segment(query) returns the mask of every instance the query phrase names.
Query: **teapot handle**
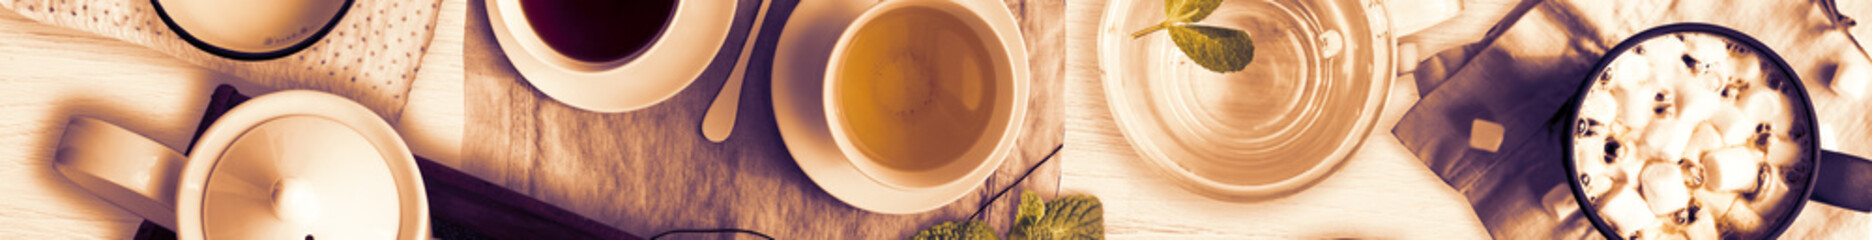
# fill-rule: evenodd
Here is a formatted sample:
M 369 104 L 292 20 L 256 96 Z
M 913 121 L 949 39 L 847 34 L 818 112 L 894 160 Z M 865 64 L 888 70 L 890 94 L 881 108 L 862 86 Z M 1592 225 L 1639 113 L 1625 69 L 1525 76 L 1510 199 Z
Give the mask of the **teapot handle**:
M 1864 158 L 1834 151 L 1822 151 L 1818 172 L 1811 199 L 1837 206 L 1862 212 L 1872 211 L 1872 162 Z
M 77 117 L 70 121 L 61 137 L 55 158 L 55 168 L 73 183 L 109 202 L 169 229 L 176 229 L 176 194 L 181 171 L 187 159 L 175 151 L 144 136 L 100 120 L 82 117 Z

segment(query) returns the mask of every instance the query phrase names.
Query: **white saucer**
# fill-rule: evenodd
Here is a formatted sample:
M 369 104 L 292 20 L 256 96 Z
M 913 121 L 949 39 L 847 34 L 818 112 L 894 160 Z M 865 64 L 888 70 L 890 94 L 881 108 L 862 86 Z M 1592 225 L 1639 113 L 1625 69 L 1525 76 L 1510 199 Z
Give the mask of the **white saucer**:
M 507 19 L 525 19 L 518 0 L 487 0 L 486 7 L 492 29 L 503 52 L 518 71 L 529 83 L 546 95 L 558 101 L 577 108 L 598 112 L 623 112 L 644 108 L 670 98 L 691 84 L 710 64 L 730 31 L 735 18 L 737 0 L 680 0 L 668 25 L 658 38 L 639 55 L 627 60 L 620 65 L 602 69 L 586 69 L 571 67 L 564 63 L 572 60 L 556 52 L 543 43 L 527 23 Z
M 843 30 L 861 13 L 880 1 L 862 0 L 831 0 L 827 1 L 803 1 L 793 10 L 776 48 L 772 81 L 773 101 L 776 120 L 786 146 L 806 175 L 832 196 L 859 209 L 888 214 L 910 214 L 932 210 L 946 205 L 968 194 L 999 167 L 980 168 L 966 176 L 965 180 L 976 184 L 956 184 L 926 189 L 902 189 L 890 187 L 865 176 L 845 158 L 833 141 L 821 103 L 823 75 L 830 53 Z M 1003 45 L 1011 48 L 1010 54 L 1016 54 L 1016 69 L 1026 69 L 1025 48 L 1016 22 L 1011 13 L 997 1 L 964 1 L 964 5 L 984 15 L 991 27 L 1002 37 Z M 1017 70 L 1016 74 L 1029 74 Z

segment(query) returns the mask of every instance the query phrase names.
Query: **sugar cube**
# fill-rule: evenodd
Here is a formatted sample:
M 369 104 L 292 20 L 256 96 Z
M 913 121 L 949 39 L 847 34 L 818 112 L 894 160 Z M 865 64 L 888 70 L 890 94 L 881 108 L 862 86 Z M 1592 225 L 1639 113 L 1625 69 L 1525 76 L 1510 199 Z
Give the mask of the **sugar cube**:
M 1497 152 L 1503 141 L 1505 130 L 1503 126 L 1496 123 L 1480 119 L 1473 119 L 1469 145 L 1473 148 L 1480 150 L 1491 152 Z

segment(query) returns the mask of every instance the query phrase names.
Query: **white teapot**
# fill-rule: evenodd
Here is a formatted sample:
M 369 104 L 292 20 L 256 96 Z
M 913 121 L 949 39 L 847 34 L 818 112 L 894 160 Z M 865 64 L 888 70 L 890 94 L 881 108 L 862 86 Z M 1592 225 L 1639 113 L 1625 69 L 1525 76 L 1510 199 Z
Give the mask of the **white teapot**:
M 175 231 L 181 239 L 422 239 L 430 238 L 427 200 L 421 176 L 404 140 L 379 116 L 353 101 L 326 93 L 298 90 L 262 95 L 230 110 L 204 132 L 187 157 L 143 136 L 97 119 L 73 118 L 60 139 L 55 167 L 68 179 L 105 200 Z

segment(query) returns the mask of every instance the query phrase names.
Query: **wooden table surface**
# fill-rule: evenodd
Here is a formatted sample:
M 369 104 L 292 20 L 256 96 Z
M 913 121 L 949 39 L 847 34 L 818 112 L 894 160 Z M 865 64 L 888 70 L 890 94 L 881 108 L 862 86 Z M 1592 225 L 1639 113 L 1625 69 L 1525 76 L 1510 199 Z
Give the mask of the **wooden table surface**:
M 1216 200 L 1186 190 L 1138 155 L 1120 132 L 1105 101 L 1101 72 L 1096 59 L 1096 28 L 1107 7 L 1103 1 L 1075 1 L 1068 4 L 1068 68 L 1066 91 L 1068 118 L 1061 191 L 1084 191 L 1099 196 L 1105 204 L 1107 236 L 1116 239 L 1372 238 L 1429 239 L 1462 239 L 1487 238 L 1487 233 L 1463 199 L 1408 152 L 1388 131 L 1417 98 L 1414 86 L 1409 79 L 1397 79 L 1377 125 L 1362 147 L 1336 171 L 1312 187 L 1285 197 L 1253 202 L 1232 202 Z
M 1096 26 L 1106 7 L 1102 1 L 1073 1 L 1068 6 L 1068 79 L 1066 93 L 1068 111 L 1066 163 L 1062 167 L 1062 191 L 1090 192 L 1105 199 L 1108 237 L 1162 239 L 1337 238 L 1469 239 L 1490 238 L 1465 197 L 1447 185 L 1399 142 L 1391 130 L 1419 98 L 1418 80 L 1410 74 L 1398 77 L 1376 127 L 1365 143 L 1339 170 L 1310 188 L 1282 198 L 1255 202 L 1224 202 L 1197 195 L 1179 187 L 1136 154 L 1117 127 L 1106 104 L 1095 49 Z M 1400 40 L 1400 63 L 1409 65 L 1441 50 L 1476 41 L 1518 0 L 1389 0 L 1393 25 L 1406 33 Z M 1812 203 L 1786 235 L 1798 238 L 1863 238 L 1870 228 L 1865 214 Z M 1841 98 L 1821 90 L 1824 94 L 1815 96 L 1823 125 L 1831 125 L 1838 143 L 1863 142 L 1869 135 L 1864 99 Z M 1810 89 L 1825 89 L 1833 62 L 1842 47 L 1836 36 L 1826 36 L 1825 44 L 1773 46 L 1795 50 L 1783 52 L 1805 77 Z M 1844 1 L 1841 6 L 1850 16 L 1872 16 L 1872 5 Z M 1602 14 L 1618 4 L 1589 0 L 1579 0 L 1589 13 Z M 1531 50 L 1552 44 L 1537 37 L 1505 41 L 1520 41 L 1511 47 Z M 1869 150 L 1866 145 L 1839 144 L 1837 150 L 1863 154 Z M 1690 1 L 1660 7 L 1694 6 L 1711 1 Z M 1769 42 L 1789 42 L 1788 36 L 1777 35 Z M 1732 24 L 1751 24 L 1743 19 L 1733 19 Z M 1412 30 L 1428 34 L 1408 35 Z
M 278 90 L 250 84 L 243 80 L 202 67 L 184 63 L 170 56 L 144 47 L 85 32 L 38 23 L 10 11 L 0 10 L 0 191 L 8 194 L 0 203 L 0 227 L 0 239 L 128 239 L 143 220 L 88 193 L 68 181 L 51 167 L 55 147 L 67 121 L 76 116 L 92 117 L 115 123 L 173 148 L 187 146 L 216 84 L 232 84 L 244 93 L 256 95 Z M 461 50 L 464 0 L 445 0 L 442 5 L 434 38 L 410 93 L 410 101 L 402 117 L 388 117 L 416 154 L 441 159 L 457 159 L 463 123 Z
M 444 0 L 436 34 L 402 116 L 388 117 L 418 154 L 483 177 L 635 233 L 697 227 L 811 226 L 756 229 L 790 238 L 812 238 L 849 230 L 877 238 L 897 238 L 935 221 L 960 218 L 981 201 L 979 197 L 960 200 L 950 206 L 919 216 L 872 216 L 842 205 L 809 183 L 790 160 L 751 157 L 780 151 L 770 108 L 754 103 L 767 98 L 766 81 L 747 81 L 741 124 L 731 142 L 710 148 L 693 129 L 725 73 L 701 80 L 665 105 L 690 105 L 658 115 L 607 116 L 569 111 L 519 84 L 509 75 L 464 70 L 468 62 L 483 64 L 499 59 L 485 48 L 464 47 L 471 32 L 469 14 L 479 11 L 466 0 Z M 1092 57 L 1072 57 L 1056 65 L 1057 116 L 1063 115 L 1064 141 L 1070 141 L 1057 164 L 1059 193 L 1092 193 L 1104 199 L 1108 237 L 1164 239 L 1315 238 L 1349 237 L 1418 239 L 1483 238 L 1487 234 L 1462 198 L 1411 156 L 1388 131 L 1375 131 L 1365 146 L 1334 173 L 1310 189 L 1280 199 L 1246 203 L 1214 201 L 1178 188 L 1137 157 L 1111 122 Z M 116 123 L 172 147 L 185 146 L 211 90 L 217 84 L 231 84 L 252 95 L 274 91 L 122 41 L 34 22 L 9 11 L 0 11 L 0 191 L 8 193 L 0 208 L 0 239 L 127 239 L 142 219 L 80 190 L 51 169 L 53 149 L 66 121 L 75 116 L 95 117 Z M 580 137 L 597 142 L 573 142 L 620 147 L 591 153 L 564 145 L 517 145 L 527 153 L 543 155 L 530 164 L 495 162 L 496 157 L 472 157 L 462 151 L 471 131 L 495 130 L 490 127 L 551 126 L 647 132 L 690 137 L 684 147 L 627 145 L 629 138 L 599 138 L 586 131 L 536 131 L 540 135 Z M 1102 1 L 1072 0 L 1008 5 L 1018 11 L 1064 12 L 1065 19 L 1023 18 L 1029 32 L 1061 27 L 1049 38 L 1029 35 L 1030 51 L 1092 56 L 1091 28 L 1104 8 Z M 493 96 L 529 100 L 542 108 L 540 118 L 593 118 L 564 124 L 496 125 L 471 118 L 470 100 Z M 726 187 L 768 180 L 792 184 L 764 183 L 751 191 L 719 191 L 689 203 L 684 197 L 708 191 L 652 181 L 653 189 L 609 192 L 633 179 L 664 179 L 694 175 L 736 175 Z M 1840 112 L 1863 112 L 1866 101 L 1827 100 L 1820 111 L 1836 133 L 1872 133 L 1863 116 Z M 1390 129 L 1419 95 L 1408 76 L 1397 80 L 1377 129 Z M 629 151 L 667 158 L 653 161 L 685 161 L 714 156 L 748 156 L 713 163 L 727 167 L 703 169 L 651 169 L 647 161 L 625 161 Z M 619 202 L 647 202 L 688 209 L 750 204 L 752 211 L 705 210 L 699 215 L 655 214 L 651 210 L 608 206 Z M 1855 233 L 1869 232 L 1865 214 L 1823 208 L 1819 218 L 1803 217 L 1797 226 L 1845 219 Z M 1450 1 L 1411 0 L 1435 5 L 1393 3 L 1393 13 L 1450 14 L 1433 6 L 1452 6 Z M 618 160 L 592 163 L 601 168 L 637 170 L 594 173 L 557 155 L 592 154 Z M 1473 0 L 1461 2 L 1461 18 L 1504 5 L 1501 0 Z M 1399 28 L 1448 30 L 1394 14 Z M 1855 16 L 1872 16 L 1872 4 L 1846 2 Z M 844 217 L 833 221 L 801 221 L 802 213 Z M 670 123 L 669 129 L 653 130 L 637 122 Z M 600 181 L 546 180 L 560 174 Z M 855 219 L 884 219 L 884 227 L 845 228 L 879 224 Z M 1847 152 L 1866 153 L 1868 144 L 1849 145 Z M 781 206 L 780 202 L 817 202 L 814 206 Z M 1795 62 L 1817 72 L 1825 63 Z M 598 186 L 554 190 L 553 184 Z M 511 146 L 476 145 L 482 152 Z M 999 187 L 1012 180 L 1001 177 L 988 185 Z M 768 25 L 763 32 L 778 33 L 778 25 Z M 784 15 L 780 3 L 770 15 Z M 493 170 L 505 166 L 528 170 Z M 1455 35 L 1456 42 L 1474 36 Z M 1015 168 L 1003 166 L 1000 176 Z M 1398 5 L 1418 8 L 1403 12 Z

